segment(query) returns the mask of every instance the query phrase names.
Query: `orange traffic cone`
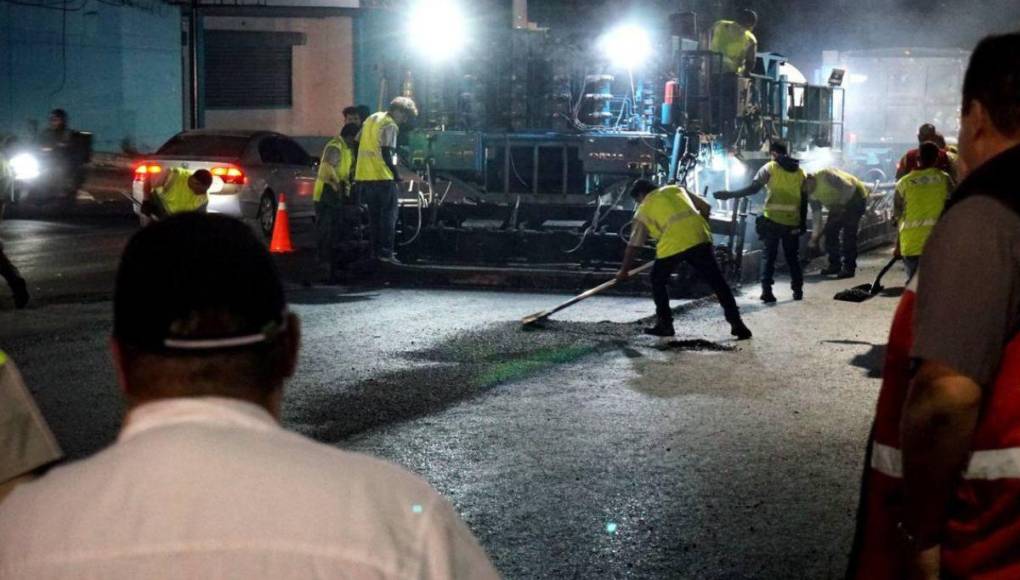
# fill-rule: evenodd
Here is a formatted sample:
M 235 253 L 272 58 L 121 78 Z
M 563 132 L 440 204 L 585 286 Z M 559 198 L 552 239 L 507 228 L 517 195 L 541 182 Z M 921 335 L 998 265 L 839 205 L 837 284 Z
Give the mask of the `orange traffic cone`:
M 270 249 L 270 253 L 291 253 L 295 251 L 291 241 L 289 219 L 284 194 L 280 193 L 277 211 L 271 240 Z

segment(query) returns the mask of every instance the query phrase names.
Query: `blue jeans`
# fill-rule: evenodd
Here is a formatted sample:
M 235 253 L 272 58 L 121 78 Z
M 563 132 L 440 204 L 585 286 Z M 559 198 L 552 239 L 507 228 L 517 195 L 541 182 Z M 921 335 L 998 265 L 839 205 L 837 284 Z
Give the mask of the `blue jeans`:
M 782 245 L 791 278 L 791 286 L 794 291 L 800 291 L 803 286 L 803 275 L 799 257 L 800 241 L 799 236 L 792 233 L 796 228 L 785 226 L 766 219 L 760 234 L 763 244 L 761 282 L 763 289 L 772 287 L 774 283 L 775 265 L 780 244 Z
M 396 181 L 363 181 L 355 184 L 361 201 L 368 207 L 370 229 L 374 255 L 378 258 L 390 258 L 394 256 L 395 238 L 395 229 L 398 217 L 398 194 Z

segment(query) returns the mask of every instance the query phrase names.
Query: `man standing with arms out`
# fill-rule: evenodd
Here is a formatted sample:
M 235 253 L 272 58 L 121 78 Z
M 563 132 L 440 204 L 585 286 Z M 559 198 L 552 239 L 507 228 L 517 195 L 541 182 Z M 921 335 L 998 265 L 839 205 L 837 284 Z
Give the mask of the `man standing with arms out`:
M 351 194 L 350 190 L 355 157 L 355 139 L 360 128 L 352 123 L 347 123 L 342 129 L 339 136 L 330 140 L 325 147 L 320 162 L 313 195 L 320 262 L 326 264 L 328 271 L 328 283 L 337 282 L 337 261 L 336 248 L 343 238 L 343 206 L 349 202 Z
M 4 278 L 13 295 L 15 307 L 19 309 L 24 308 L 30 299 L 26 282 L 18 270 L 8 258 L 4 252 L 2 240 L 0 240 L 0 277 Z M 3 143 L 4 147 L 0 149 L 0 223 L 2 223 L 5 205 L 12 199 L 14 180 L 14 175 L 6 156 L 7 143 Z
M 391 579 L 498 578 L 494 568 L 451 506 L 424 482 L 395 465 L 321 444 L 279 426 L 284 384 L 295 373 L 299 348 L 299 320 L 287 308 L 283 288 L 269 252 L 245 223 L 220 215 L 187 212 L 139 231 L 129 242 L 122 257 L 115 285 L 111 350 L 119 382 L 127 400 L 128 414 L 116 443 L 89 458 L 54 469 L 40 479 L 17 487 L 0 506 L 0 577 L 9 580 L 78 578 L 135 579 L 243 578 L 257 580 L 368 578 Z
M 896 185 L 894 217 L 899 223 L 898 251 L 903 256 L 909 278 L 916 272 L 926 242 L 943 211 L 948 197 L 953 188 L 952 180 L 948 174 L 934 166 L 937 160 L 939 151 L 937 145 L 927 141 L 920 146 L 919 168 L 912 171 L 898 181 Z
M 722 200 L 746 197 L 755 194 L 764 186 L 768 193 L 765 203 L 763 218 L 759 218 L 758 234 L 764 244 L 761 279 L 762 288 L 761 301 L 774 304 L 777 300 L 773 292 L 775 265 L 781 243 L 791 278 L 791 284 L 794 300 L 803 300 L 803 276 L 799 253 L 799 239 L 805 229 L 807 209 L 807 197 L 801 192 L 806 177 L 797 160 L 789 156 L 786 144 L 781 142 L 773 142 L 770 147 L 772 160 L 760 169 L 749 186 L 733 192 L 725 191 L 715 192 L 715 198 Z
M 958 578 L 1013 579 L 1020 575 L 1020 463 L 1016 460 L 1020 438 L 1020 333 L 1020 187 L 1014 178 L 1020 161 L 1020 33 L 983 39 L 972 54 L 963 85 L 960 155 L 969 171 L 928 241 L 919 270 L 902 298 L 892 326 L 874 427 L 849 577 L 865 580 Z
M 896 180 L 900 179 L 911 171 L 920 168 L 920 145 L 927 142 L 932 142 L 936 144 L 938 151 L 937 160 L 934 166 L 950 175 L 955 181 L 957 177 L 954 172 L 954 165 L 948 153 L 944 147 L 945 140 L 937 131 L 935 126 L 929 123 L 925 123 L 918 128 L 918 148 L 908 151 L 898 162 L 896 174 Z M 938 145 L 940 138 L 943 146 Z
M 710 46 L 710 51 L 722 53 L 724 70 L 742 76 L 748 75 L 753 71 L 755 64 L 757 44 L 756 36 L 752 32 L 756 25 L 758 18 L 756 13 L 748 8 L 741 11 L 736 21 L 726 20 L 717 21 L 712 28 Z
M 358 151 L 355 174 L 355 183 L 360 201 L 368 206 L 375 257 L 381 261 L 391 264 L 399 264 L 394 255 L 395 237 L 395 228 L 398 216 L 398 184 L 400 179 L 396 164 L 397 141 L 399 132 L 399 126 L 417 116 L 417 107 L 410 98 L 398 97 L 391 102 L 387 111 L 373 114 L 363 124 L 358 141 Z
M 85 176 L 84 166 L 89 160 L 91 152 L 87 141 L 82 133 L 70 129 L 68 125 L 69 118 L 67 112 L 62 109 L 54 109 L 49 115 L 49 127 L 41 132 L 39 136 L 39 146 L 52 151 L 53 158 L 59 166 L 58 171 L 63 180 L 60 185 L 63 189 L 63 202 L 72 207 L 76 200 L 77 192 L 84 182 Z
M 709 203 L 674 184 L 658 188 L 648 180 L 640 179 L 631 186 L 630 194 L 638 205 L 635 217 L 633 233 L 624 255 L 617 279 L 622 281 L 627 278 L 636 253 L 650 237 L 656 239 L 656 258 L 651 274 L 652 287 L 657 319 L 656 325 L 645 330 L 646 334 L 657 336 L 675 336 L 667 286 L 671 276 L 681 262 L 685 262 L 707 281 L 715 293 L 731 326 L 731 334 L 741 340 L 752 338 L 752 333 L 743 323 L 733 295 L 714 258 L 711 232 L 707 219 L 710 209 Z
M 854 278 L 856 270 L 858 250 L 857 239 L 860 222 L 865 212 L 868 190 L 861 180 L 849 173 L 835 168 L 828 168 L 806 176 L 804 183 L 804 193 L 808 198 L 812 208 L 813 224 L 810 245 L 817 247 L 822 236 L 825 238 L 825 249 L 828 256 L 828 266 L 820 272 L 823 276 L 834 275 L 839 279 Z M 821 210 L 823 206 L 829 213 L 823 229 Z

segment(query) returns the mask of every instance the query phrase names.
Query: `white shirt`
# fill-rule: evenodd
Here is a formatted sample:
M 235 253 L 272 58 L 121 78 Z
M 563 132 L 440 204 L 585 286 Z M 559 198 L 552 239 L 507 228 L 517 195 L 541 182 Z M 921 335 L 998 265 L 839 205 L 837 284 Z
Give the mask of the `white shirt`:
M 395 465 L 321 444 L 282 429 L 264 409 L 237 399 L 185 398 L 149 403 L 134 409 L 115 444 L 90 458 L 58 468 L 37 481 L 18 487 L 0 506 L 0 578 L 41 580 L 62 578 L 125 579 L 366 579 L 499 578 L 489 560 L 451 506 L 420 479 Z
M 36 405 L 13 362 L 0 350 L 0 484 L 3 484 L 61 458 L 62 452 Z

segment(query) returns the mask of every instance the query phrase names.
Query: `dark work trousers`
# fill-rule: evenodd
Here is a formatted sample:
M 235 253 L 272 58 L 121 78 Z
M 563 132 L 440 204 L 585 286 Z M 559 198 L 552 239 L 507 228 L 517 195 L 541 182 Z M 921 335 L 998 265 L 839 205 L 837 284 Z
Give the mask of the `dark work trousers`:
M 790 272 L 792 289 L 797 292 L 803 288 L 803 275 L 799 255 L 799 236 L 792 233 L 799 228 L 782 225 L 766 219 L 760 233 L 763 243 L 761 284 L 763 288 L 771 288 L 774 283 L 775 265 L 780 244 L 782 244 L 785 258 Z
M 829 266 L 835 268 L 842 268 L 852 272 L 856 270 L 858 250 L 858 234 L 860 222 L 865 212 L 866 206 L 866 200 L 855 193 L 854 200 L 843 209 L 836 212 L 830 211 L 823 233 L 825 240 L 825 249 L 828 255 Z
M 339 265 L 338 260 L 338 249 L 344 238 L 343 201 L 336 188 L 330 185 L 325 185 L 320 201 L 315 203 L 317 244 L 319 261 L 328 268 L 331 278 Z
M 667 286 L 671 275 L 681 262 L 685 262 L 695 270 L 710 286 L 716 295 L 728 321 L 733 322 L 740 319 L 740 313 L 732 292 L 723 275 L 714 257 L 712 244 L 705 243 L 668 257 L 655 260 L 651 273 L 652 288 L 657 317 L 661 320 L 673 321 Z
M 398 216 L 398 198 L 397 183 L 393 181 L 363 181 L 356 184 L 359 192 L 361 202 L 367 205 L 369 216 L 370 229 L 374 253 L 376 258 L 390 258 L 394 256 L 395 236 L 395 229 Z
M 903 258 L 905 267 L 907 271 L 908 277 L 908 282 L 913 277 L 917 270 L 920 262 L 921 256 L 904 256 Z
M 10 261 L 7 257 L 4 252 L 2 241 L 0 241 L 0 277 L 4 278 L 8 285 L 13 289 L 16 285 L 25 283 L 16 267 Z

